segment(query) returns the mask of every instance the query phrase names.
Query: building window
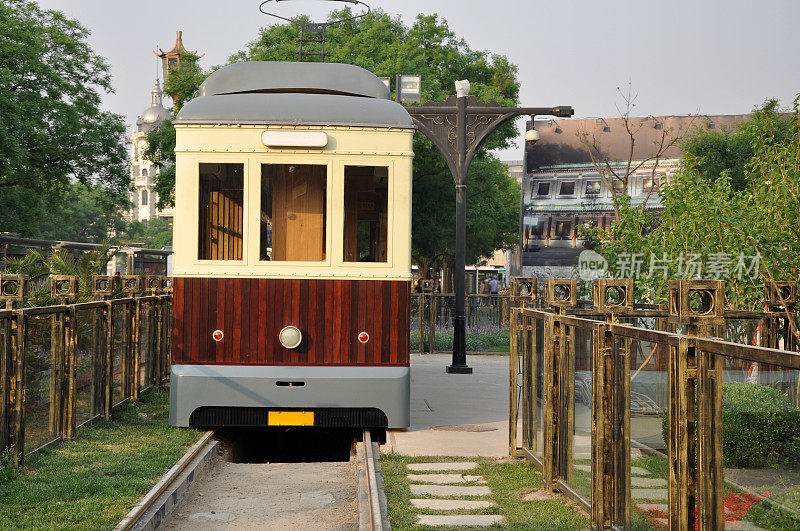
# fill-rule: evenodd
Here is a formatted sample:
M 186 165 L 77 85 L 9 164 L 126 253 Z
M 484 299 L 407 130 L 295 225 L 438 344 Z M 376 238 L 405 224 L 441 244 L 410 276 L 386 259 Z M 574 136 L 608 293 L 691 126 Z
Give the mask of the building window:
M 571 196 L 575 194 L 575 181 L 562 181 L 560 187 L 559 195 L 566 196 Z
M 550 183 L 548 182 L 540 182 L 538 185 L 537 192 L 537 196 L 541 197 L 544 196 L 549 196 L 550 194 Z
M 145 168 L 143 168 L 142 171 L 142 176 L 148 176 L 148 170 Z
M 283 261 L 324 261 L 326 257 L 326 227 L 327 167 L 322 165 L 261 164 L 260 256 L 260 260 Z
M 616 194 L 624 194 L 626 191 L 626 187 L 625 183 L 621 180 L 617 178 L 613 178 L 613 187 Z
M 658 191 L 659 187 L 659 179 L 656 177 L 643 177 L 643 192 L 647 193 L 649 192 Z
M 147 206 L 148 204 L 148 194 L 147 190 L 142 190 L 141 197 L 141 205 L 143 206 Z
M 591 180 L 586 182 L 585 195 L 599 195 L 601 190 L 601 182 L 598 180 Z
M 344 262 L 387 262 L 388 208 L 388 168 L 371 166 L 345 166 L 344 179 Z
M 556 220 L 554 224 L 554 237 L 559 238 L 567 238 L 571 237 L 571 223 L 572 223 L 570 219 L 563 219 L 559 220 Z
M 199 168 L 199 227 L 198 258 L 202 260 L 243 260 L 243 227 L 244 165 L 240 163 L 217 164 L 213 163 L 200 163 Z
M 134 165 L 132 168 L 132 172 L 134 177 L 136 177 L 140 175 L 140 168 L 138 165 Z
M 534 239 L 543 239 L 544 235 L 545 228 L 547 223 L 547 218 L 539 217 L 534 217 L 530 220 L 529 231 L 530 237 Z

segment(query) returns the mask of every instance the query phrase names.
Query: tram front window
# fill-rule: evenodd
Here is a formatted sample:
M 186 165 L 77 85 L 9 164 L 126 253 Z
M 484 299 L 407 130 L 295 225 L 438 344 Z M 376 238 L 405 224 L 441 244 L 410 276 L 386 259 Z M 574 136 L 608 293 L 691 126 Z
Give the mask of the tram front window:
M 281 261 L 324 261 L 326 256 L 325 239 L 327 169 L 326 165 L 280 164 L 261 164 L 260 256 L 260 260 Z
M 228 163 L 224 164 L 200 163 L 199 168 L 199 227 L 198 260 L 243 260 L 243 222 L 244 168 L 243 164 Z
M 388 192 L 388 168 L 372 166 L 346 166 L 344 173 L 344 205 L 345 209 L 344 228 L 344 262 L 387 262 Z

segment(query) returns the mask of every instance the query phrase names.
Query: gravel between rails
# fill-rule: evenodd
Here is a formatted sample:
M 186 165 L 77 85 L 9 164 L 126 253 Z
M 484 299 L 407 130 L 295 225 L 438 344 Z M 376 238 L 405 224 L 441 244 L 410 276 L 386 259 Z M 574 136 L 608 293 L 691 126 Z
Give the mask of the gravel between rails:
M 197 484 L 189 498 L 174 512 L 164 528 L 169 530 L 224 529 L 303 529 L 354 530 L 358 528 L 356 463 L 354 457 L 350 462 L 270 463 L 259 464 L 223 463 Z

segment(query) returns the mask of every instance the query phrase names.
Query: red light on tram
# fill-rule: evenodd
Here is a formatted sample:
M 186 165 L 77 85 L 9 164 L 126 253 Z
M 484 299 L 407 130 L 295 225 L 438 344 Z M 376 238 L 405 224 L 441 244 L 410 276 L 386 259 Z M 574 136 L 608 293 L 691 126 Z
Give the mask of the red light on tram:
M 366 344 L 369 340 L 370 338 L 368 333 L 366 332 L 360 332 L 358 336 L 358 341 L 363 344 Z
M 221 341 L 224 337 L 223 331 L 219 330 L 215 330 L 212 334 L 212 336 L 213 340 L 217 342 Z

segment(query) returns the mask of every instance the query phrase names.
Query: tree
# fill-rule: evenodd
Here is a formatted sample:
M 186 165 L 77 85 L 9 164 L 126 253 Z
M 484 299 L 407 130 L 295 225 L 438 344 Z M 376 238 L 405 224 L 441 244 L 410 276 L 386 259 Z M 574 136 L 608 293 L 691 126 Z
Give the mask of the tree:
M 152 161 L 159 170 L 154 179 L 154 189 L 158 195 L 157 208 L 162 209 L 174 206 L 175 170 L 175 149 L 176 141 L 175 130 L 171 120 L 165 120 L 149 131 L 146 136 L 148 146 L 143 155 L 145 159 Z M 180 69 L 171 69 L 164 91 L 173 98 L 175 116 L 186 102 L 196 96 L 200 86 L 211 71 L 204 73 L 197 63 L 199 57 L 189 54 L 181 54 Z
M 733 190 L 742 191 L 750 185 L 750 165 L 755 153 L 756 145 L 768 138 L 771 145 L 783 145 L 792 138 L 792 118 L 785 113 L 780 112 L 780 101 L 771 98 L 766 100 L 750 114 L 750 119 L 736 124 L 735 128 L 716 131 L 695 127 L 686 138 L 680 147 L 683 152 L 683 165 L 705 179 L 714 180 L 723 175 L 729 175 Z
M 644 273 L 635 280 L 641 300 L 666 303 L 665 280 L 690 276 L 685 262 L 691 255 L 703 268 L 695 272 L 703 278 L 720 278 L 726 280 L 728 302 L 735 308 L 753 310 L 763 306 L 763 282 L 775 280 L 800 281 L 800 131 L 797 99 L 791 117 L 780 113 L 770 99 L 763 106 L 754 110 L 746 130 L 751 139 L 752 156 L 744 165 L 744 187 L 734 186 L 731 169 L 720 164 L 717 174 L 709 174 L 710 163 L 696 164 L 697 160 L 714 160 L 698 150 L 688 155 L 689 161 L 660 192 L 663 209 L 657 224 L 651 214 L 624 201 L 620 205 L 620 217 L 608 234 L 594 229 L 593 236 L 600 244 L 597 251 L 608 260 L 610 271 L 619 271 L 620 261 L 637 253 L 646 260 L 667 257 L 666 270 L 651 270 L 644 264 Z M 744 267 L 759 266 L 747 275 L 733 274 L 742 266 L 742 256 L 748 260 Z M 800 339 L 796 315 L 787 311 L 793 333 Z
M 56 11 L 41 10 L 35 3 L 22 0 L 8 0 L 0 4 L 0 114 L 4 122 L 0 130 L 0 230 L 14 231 L 24 236 L 38 236 L 39 221 L 48 217 L 58 205 L 69 199 L 72 180 L 100 187 L 111 192 L 110 198 L 124 202 L 129 181 L 124 120 L 120 115 L 100 110 L 100 92 L 112 92 L 110 76 L 104 59 L 92 51 L 86 41 L 89 32 L 77 22 Z
M 595 132 L 579 131 L 578 136 L 590 155 L 591 161 L 606 188 L 611 192 L 616 221 L 621 220 L 621 207 L 630 202 L 629 183 L 630 178 L 643 168 L 650 167 L 650 177 L 655 181 L 657 168 L 667 152 L 681 141 L 690 126 L 682 127 L 676 130 L 656 123 L 659 133 L 649 149 L 644 155 L 636 156 L 639 132 L 646 126 L 653 126 L 646 120 L 637 119 L 631 116 L 638 94 L 633 94 L 629 84 L 627 94 L 618 89 L 623 98 L 624 106 L 620 111 L 622 122 L 629 139 L 628 156 L 623 160 L 613 159 L 607 154 L 600 139 Z M 651 196 L 652 190 L 644 199 L 642 206 L 644 209 Z
M 133 221 L 129 223 L 124 232 L 121 233 L 117 239 L 124 244 L 134 244 L 153 249 L 160 249 L 166 246 L 171 246 L 173 237 L 173 223 L 171 219 L 157 217 L 147 221 Z
M 365 17 L 330 26 L 327 30 L 326 61 L 358 65 L 380 76 L 393 76 L 400 73 L 420 74 L 423 80 L 422 100 L 441 101 L 453 93 L 455 80 L 470 79 L 471 93 L 483 101 L 496 101 L 504 105 L 516 105 L 518 98 L 517 68 L 504 57 L 470 49 L 463 39 L 458 39 L 445 21 L 434 15 L 418 15 L 410 27 L 405 26 L 399 17 L 393 18 L 381 10 L 375 10 Z M 518 237 L 519 187 L 500 162 L 488 155 L 488 150 L 509 146 L 517 131 L 511 122 L 503 125 L 488 138 L 474 159 L 468 180 L 467 241 L 467 262 L 476 262 L 480 256 L 490 256 L 493 250 L 516 243 Z M 420 133 L 414 139 L 412 255 L 423 274 L 453 262 L 455 243 L 455 197 L 452 177 L 443 159 L 434 146 Z M 289 23 L 262 28 L 258 38 L 229 60 L 296 61 L 298 27 Z M 331 19 L 346 18 L 351 11 L 347 9 L 331 14 Z
M 37 237 L 44 239 L 97 243 L 109 239 L 112 235 L 117 234 L 125 228 L 125 223 L 120 206 L 128 203 L 124 193 L 114 193 L 97 184 L 73 182 L 66 190 L 60 203 L 52 209 L 48 216 L 38 220 L 34 225 Z

